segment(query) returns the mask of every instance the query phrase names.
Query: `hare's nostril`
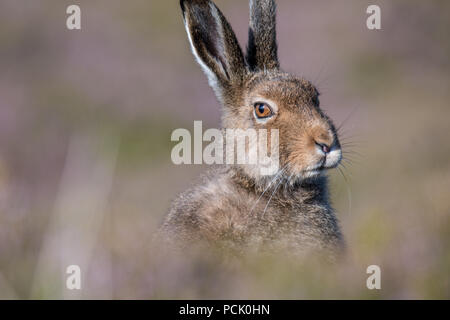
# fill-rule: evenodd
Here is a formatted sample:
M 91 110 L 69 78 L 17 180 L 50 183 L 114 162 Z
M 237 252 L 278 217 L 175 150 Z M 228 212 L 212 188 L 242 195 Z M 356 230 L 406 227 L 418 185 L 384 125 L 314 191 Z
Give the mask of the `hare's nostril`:
M 330 153 L 331 149 L 331 147 L 325 144 L 316 142 L 316 144 L 321 150 L 323 152 L 326 154 Z

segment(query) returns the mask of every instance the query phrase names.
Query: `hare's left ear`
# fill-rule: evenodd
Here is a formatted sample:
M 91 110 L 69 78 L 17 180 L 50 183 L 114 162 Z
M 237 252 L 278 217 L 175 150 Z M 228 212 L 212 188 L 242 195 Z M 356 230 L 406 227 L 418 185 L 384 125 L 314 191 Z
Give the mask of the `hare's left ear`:
M 223 15 L 213 2 L 208 0 L 181 0 L 180 3 L 182 10 L 186 29 L 193 53 L 195 57 L 207 76 L 210 84 L 218 95 L 222 93 L 224 88 L 237 83 L 242 79 L 246 71 L 245 59 L 236 37 L 231 27 Z
M 276 5 L 275 0 L 250 0 L 250 17 L 249 40 L 247 51 L 247 61 L 251 70 L 255 71 L 262 70 L 278 70 L 279 68 L 278 54 L 276 34 Z

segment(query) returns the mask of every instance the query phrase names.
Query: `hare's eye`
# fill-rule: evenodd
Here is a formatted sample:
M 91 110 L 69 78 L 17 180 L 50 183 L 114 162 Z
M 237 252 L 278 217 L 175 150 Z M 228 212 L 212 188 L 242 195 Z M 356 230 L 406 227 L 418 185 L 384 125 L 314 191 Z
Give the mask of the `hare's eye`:
M 267 104 L 263 103 L 257 103 L 254 105 L 255 109 L 255 114 L 257 118 L 262 119 L 268 118 L 272 116 L 273 115 L 273 111 L 272 110 Z

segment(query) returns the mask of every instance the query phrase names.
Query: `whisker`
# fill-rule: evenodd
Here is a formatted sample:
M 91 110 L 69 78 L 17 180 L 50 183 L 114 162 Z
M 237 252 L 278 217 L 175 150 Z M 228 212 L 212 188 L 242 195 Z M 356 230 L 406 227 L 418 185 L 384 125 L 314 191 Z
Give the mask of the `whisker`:
M 347 122 L 354 114 L 354 113 L 358 108 L 358 106 L 355 106 L 350 112 L 348 115 L 344 120 L 338 127 L 337 131 L 339 131 Z
M 351 141 L 348 142 L 344 141 L 341 140 L 340 143 L 341 146 L 346 146 L 357 147 L 361 147 L 362 144 L 357 142 Z
M 356 135 L 349 136 L 340 134 L 339 139 L 341 143 L 342 144 L 351 143 L 357 145 L 366 144 L 367 142 L 367 140 L 362 140 Z M 358 138 L 358 140 L 355 139 Z
M 345 175 L 340 167 L 338 167 L 338 169 L 343 178 L 344 179 L 347 191 L 348 201 L 349 213 L 351 216 L 352 208 L 352 196 L 351 189 L 349 185 L 348 181 Z
M 343 149 L 345 150 L 342 150 L 343 155 L 347 156 L 351 156 L 364 157 L 364 155 L 357 151 L 350 149 L 351 150 L 347 149 Z
M 251 214 L 263 196 L 269 189 L 272 185 L 284 171 L 288 165 L 285 165 L 272 179 L 269 184 L 262 193 L 257 200 L 254 205 L 253 205 L 251 210 L 249 214 L 251 215 Z
M 342 167 L 340 168 L 342 171 L 342 173 L 346 174 L 346 177 L 348 177 L 352 178 L 352 175 L 348 168 L 342 164 L 341 163 Z
M 268 201 L 265 207 L 262 217 L 264 218 L 265 214 L 266 211 L 272 198 L 276 192 L 282 181 L 281 179 L 275 188 Z
M 356 163 L 358 164 L 362 162 L 363 160 L 362 158 L 354 157 L 346 155 L 343 155 L 343 159 L 341 160 L 344 160 L 348 162 L 349 163 Z
M 343 160 L 348 160 L 349 162 L 360 163 L 364 160 L 362 156 L 356 155 L 343 154 Z

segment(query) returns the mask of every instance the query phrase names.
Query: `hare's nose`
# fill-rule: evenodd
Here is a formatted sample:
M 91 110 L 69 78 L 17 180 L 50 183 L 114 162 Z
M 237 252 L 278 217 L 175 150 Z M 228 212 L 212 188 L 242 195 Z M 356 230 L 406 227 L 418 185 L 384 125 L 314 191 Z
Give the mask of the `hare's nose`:
M 320 143 L 316 142 L 316 144 L 323 153 L 326 154 L 330 153 L 331 149 L 332 148 L 328 145 L 323 143 Z

